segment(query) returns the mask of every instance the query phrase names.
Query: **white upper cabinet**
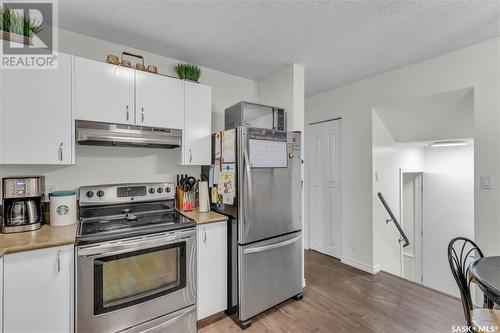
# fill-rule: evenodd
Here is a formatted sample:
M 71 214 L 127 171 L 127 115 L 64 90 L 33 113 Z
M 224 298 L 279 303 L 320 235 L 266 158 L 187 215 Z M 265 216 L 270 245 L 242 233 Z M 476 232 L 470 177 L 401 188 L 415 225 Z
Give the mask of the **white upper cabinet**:
M 136 124 L 145 126 L 180 129 L 184 129 L 184 111 L 183 88 L 183 81 L 165 76 L 140 71 L 136 71 L 136 109 Z
M 72 164 L 74 147 L 72 127 L 71 84 L 72 73 L 71 69 L 72 57 L 64 54 L 58 54 L 58 69 L 10 70 L 0 70 L 0 163 L 5 164 Z
M 211 87 L 209 86 L 188 81 L 184 81 L 184 101 L 185 123 L 183 136 L 182 159 L 182 164 L 187 165 L 211 165 Z
M 74 287 L 73 280 L 73 245 L 65 246 L 8 254 L 4 256 L 3 280 L 4 285 L 3 316 L 3 332 L 62 333 L 73 332 Z
M 75 119 L 126 124 L 134 124 L 135 119 L 134 108 L 134 70 L 132 69 L 97 61 L 75 57 L 74 72 L 74 113 Z

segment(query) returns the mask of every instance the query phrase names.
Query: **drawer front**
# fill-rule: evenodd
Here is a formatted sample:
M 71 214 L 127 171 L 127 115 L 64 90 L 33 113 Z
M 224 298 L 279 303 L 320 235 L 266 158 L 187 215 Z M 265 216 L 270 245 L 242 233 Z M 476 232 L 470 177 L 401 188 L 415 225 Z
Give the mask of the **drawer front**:
M 191 306 L 162 317 L 157 318 L 123 331 L 123 333 L 141 333 L 145 332 L 150 333 L 163 333 L 167 332 L 186 333 L 192 333 L 196 332 L 196 306 Z
M 245 321 L 261 312 L 294 296 L 302 292 L 301 265 L 302 238 L 301 231 L 245 246 L 239 246 L 238 251 L 240 269 L 239 284 L 240 321 Z

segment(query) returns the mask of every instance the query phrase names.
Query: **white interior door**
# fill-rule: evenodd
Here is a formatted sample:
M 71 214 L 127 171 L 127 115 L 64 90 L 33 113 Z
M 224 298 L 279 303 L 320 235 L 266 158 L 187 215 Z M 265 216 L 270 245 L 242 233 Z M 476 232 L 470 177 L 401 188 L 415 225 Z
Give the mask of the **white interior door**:
M 315 250 L 338 258 L 341 258 L 341 246 L 342 236 L 341 223 L 341 160 L 340 141 L 341 135 L 340 120 L 334 120 L 308 126 L 308 132 L 310 148 L 310 214 L 309 218 L 310 224 L 310 247 Z
M 457 236 L 462 236 L 474 240 L 474 210 L 473 203 L 474 197 L 473 174 L 460 173 L 424 173 L 423 194 L 423 238 L 422 255 L 423 284 L 434 289 L 459 297 L 459 292 L 455 282 L 450 272 L 447 256 L 447 248 L 451 239 Z

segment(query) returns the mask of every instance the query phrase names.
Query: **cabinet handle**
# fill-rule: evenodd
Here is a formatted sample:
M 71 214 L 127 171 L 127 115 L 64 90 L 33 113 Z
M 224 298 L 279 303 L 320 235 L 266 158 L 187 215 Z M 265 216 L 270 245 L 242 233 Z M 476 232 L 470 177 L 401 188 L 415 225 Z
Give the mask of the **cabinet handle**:
M 61 142 L 59 146 L 58 155 L 58 159 L 61 161 L 63 161 L 63 143 Z
M 204 233 L 204 237 L 203 242 L 206 243 L 207 235 L 206 234 L 206 230 L 207 229 L 203 228 Z
M 126 120 L 129 121 L 129 106 L 127 103 L 126 108 Z
M 58 250 L 57 253 L 57 269 L 58 273 L 61 272 L 61 257 L 60 259 L 61 254 L 61 250 Z
M 142 122 L 144 123 L 145 113 L 144 114 L 144 109 L 145 108 L 141 107 L 142 118 Z
M 189 161 L 191 164 L 192 160 L 192 151 L 193 150 L 189 149 Z

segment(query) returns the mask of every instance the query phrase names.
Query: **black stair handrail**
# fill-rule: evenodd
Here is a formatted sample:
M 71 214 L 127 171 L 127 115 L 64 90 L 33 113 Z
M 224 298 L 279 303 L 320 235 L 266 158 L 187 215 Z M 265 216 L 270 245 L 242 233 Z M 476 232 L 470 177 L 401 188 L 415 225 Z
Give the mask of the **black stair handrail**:
M 390 217 L 390 219 L 386 219 L 387 224 L 388 223 L 392 221 L 398 230 L 401 237 L 399 240 L 399 243 L 404 242 L 403 247 L 410 245 L 410 243 L 407 237 L 393 213 L 382 194 L 382 193 L 378 192 L 378 196 L 383 205 L 387 211 Z

